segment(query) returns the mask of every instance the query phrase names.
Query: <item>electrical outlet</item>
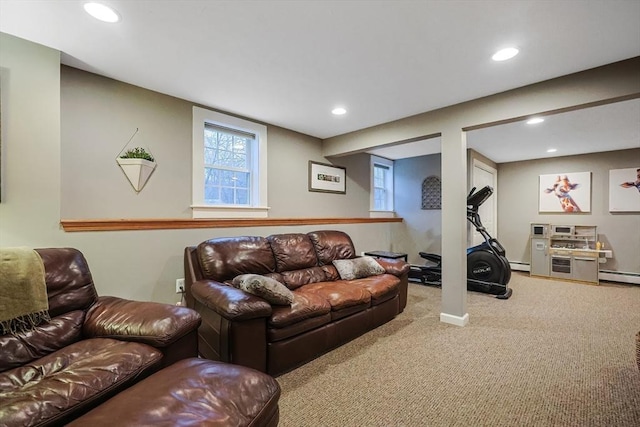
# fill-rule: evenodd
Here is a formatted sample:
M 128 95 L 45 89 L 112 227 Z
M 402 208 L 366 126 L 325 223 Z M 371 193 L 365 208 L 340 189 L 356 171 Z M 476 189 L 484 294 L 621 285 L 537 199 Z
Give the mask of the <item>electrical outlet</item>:
M 184 293 L 185 291 L 185 279 L 183 278 L 179 278 L 181 279 L 176 279 L 176 293 Z

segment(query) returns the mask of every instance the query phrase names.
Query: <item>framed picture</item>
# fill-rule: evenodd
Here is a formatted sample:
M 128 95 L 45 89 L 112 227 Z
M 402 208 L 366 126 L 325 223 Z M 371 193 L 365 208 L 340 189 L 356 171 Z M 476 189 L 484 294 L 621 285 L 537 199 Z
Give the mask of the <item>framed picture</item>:
M 346 194 L 346 168 L 312 161 L 309 161 L 309 191 L 318 192 L 336 193 L 341 194 Z
M 640 167 L 617 169 L 609 171 L 609 212 L 640 212 Z
M 576 213 L 587 212 L 591 212 L 591 172 L 573 172 L 571 173 L 560 173 L 544 175 L 539 175 L 539 212 Z

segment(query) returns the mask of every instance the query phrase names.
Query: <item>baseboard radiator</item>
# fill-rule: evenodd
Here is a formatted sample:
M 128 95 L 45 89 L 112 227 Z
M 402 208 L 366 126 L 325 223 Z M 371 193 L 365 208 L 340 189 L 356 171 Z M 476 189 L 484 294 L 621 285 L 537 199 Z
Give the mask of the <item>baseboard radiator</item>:
M 603 280 L 623 283 L 636 284 L 640 285 L 640 273 L 625 272 L 621 272 L 608 270 L 599 270 L 599 279 Z M 514 271 L 530 271 L 530 265 L 526 263 L 518 262 L 510 262 L 511 269 Z

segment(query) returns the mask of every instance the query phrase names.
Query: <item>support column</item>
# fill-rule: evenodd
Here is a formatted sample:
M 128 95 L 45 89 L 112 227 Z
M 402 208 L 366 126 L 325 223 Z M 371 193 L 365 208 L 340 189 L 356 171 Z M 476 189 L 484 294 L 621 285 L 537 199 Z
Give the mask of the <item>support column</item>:
M 466 133 L 459 128 L 452 127 L 443 131 L 441 138 L 442 186 L 442 311 L 440 315 L 441 322 L 449 323 L 460 326 L 465 326 L 469 321 L 469 316 L 467 312 L 466 259 L 467 234 L 466 217 L 467 176 L 466 145 Z

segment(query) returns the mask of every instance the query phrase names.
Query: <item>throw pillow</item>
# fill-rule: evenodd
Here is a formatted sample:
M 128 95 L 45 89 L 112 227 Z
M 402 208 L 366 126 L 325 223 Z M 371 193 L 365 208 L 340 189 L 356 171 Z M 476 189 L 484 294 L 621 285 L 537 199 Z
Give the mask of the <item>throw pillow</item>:
M 294 297 L 292 292 L 286 286 L 274 279 L 256 274 L 243 274 L 235 277 L 232 282 L 233 286 L 247 292 L 260 297 L 266 300 L 272 304 L 281 305 L 290 305 L 293 301 Z
M 350 280 L 383 274 L 385 273 L 385 270 L 374 258 L 367 256 L 362 257 L 342 260 L 337 260 L 331 261 L 336 268 L 342 280 Z

